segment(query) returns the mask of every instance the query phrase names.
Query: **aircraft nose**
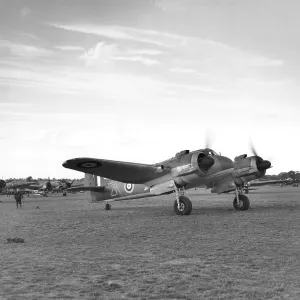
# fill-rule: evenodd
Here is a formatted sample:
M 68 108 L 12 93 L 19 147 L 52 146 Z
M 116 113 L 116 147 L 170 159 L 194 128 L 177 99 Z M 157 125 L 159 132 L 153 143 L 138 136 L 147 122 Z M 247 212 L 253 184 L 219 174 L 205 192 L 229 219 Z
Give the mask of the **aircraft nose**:
M 257 167 L 259 171 L 263 171 L 271 167 L 271 162 L 266 160 L 262 160 L 264 161 L 260 161 Z

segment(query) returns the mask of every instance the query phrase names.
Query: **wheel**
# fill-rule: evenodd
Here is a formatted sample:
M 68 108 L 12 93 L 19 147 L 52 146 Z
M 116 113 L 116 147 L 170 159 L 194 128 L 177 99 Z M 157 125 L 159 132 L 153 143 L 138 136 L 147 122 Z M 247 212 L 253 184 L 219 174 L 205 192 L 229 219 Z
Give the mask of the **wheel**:
M 105 210 L 111 210 L 111 205 L 108 203 L 106 203 L 105 206 Z
M 246 196 L 242 194 L 240 194 L 239 197 L 239 203 L 237 203 L 237 198 L 235 197 L 233 201 L 233 205 L 236 210 L 248 210 L 250 206 L 250 202 L 247 196 Z
M 189 198 L 185 196 L 180 196 L 179 199 L 180 204 L 180 208 L 178 208 L 177 201 L 178 200 L 175 200 L 174 205 L 174 210 L 177 215 L 189 215 L 191 213 L 192 209 L 192 204 Z
M 67 192 L 63 192 L 63 196 L 67 196 Z

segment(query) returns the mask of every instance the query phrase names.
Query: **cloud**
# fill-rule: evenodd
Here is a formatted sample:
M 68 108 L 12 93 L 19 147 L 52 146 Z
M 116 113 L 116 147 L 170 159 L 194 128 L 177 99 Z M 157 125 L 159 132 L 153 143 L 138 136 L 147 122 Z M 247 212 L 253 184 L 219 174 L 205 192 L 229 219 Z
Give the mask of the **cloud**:
M 22 8 L 20 12 L 21 17 L 24 18 L 28 16 L 31 12 L 30 8 L 29 8 L 25 6 L 25 7 Z
M 156 60 L 140 56 L 130 56 L 126 57 L 118 56 L 113 59 L 117 60 L 130 61 L 135 62 L 139 62 L 147 66 L 151 66 L 159 64 L 160 63 Z
M 80 58 L 84 60 L 86 64 L 86 66 L 90 66 L 96 64 L 94 63 L 101 64 L 105 64 L 111 62 L 114 58 L 115 55 L 119 53 L 119 52 L 116 45 L 114 44 L 109 44 L 102 42 L 100 42 L 96 44 L 96 46 L 90 49 L 80 56 Z
M 173 67 L 175 68 L 171 68 L 170 71 L 172 72 L 184 74 L 191 74 L 203 77 L 206 77 L 207 75 L 198 71 L 199 70 L 186 68 L 178 67 Z
M 1 48 L 10 52 L 10 54 L 21 57 L 33 58 L 36 57 L 44 57 L 49 56 L 53 54 L 53 51 L 46 49 L 30 45 L 14 43 L 6 40 L 0 40 L 0 50 L 1 52 Z
M 61 29 L 83 33 L 98 35 L 99 36 L 117 40 L 125 40 L 129 41 L 142 43 L 146 43 L 162 47 L 174 47 L 181 43 L 184 43 L 185 38 L 177 35 L 168 33 L 155 31 L 153 30 L 137 29 L 128 27 L 114 26 L 106 26 L 86 24 L 70 24 L 72 25 L 64 24 L 58 24 L 52 23 L 48 25 Z
M 235 66 L 236 68 L 255 67 L 278 67 L 284 64 L 283 60 L 265 57 L 264 55 L 253 53 L 216 41 L 209 40 L 194 36 L 182 36 L 166 32 L 118 26 L 106 26 L 86 24 L 49 24 L 54 27 L 71 31 L 97 35 L 103 38 L 104 37 L 115 40 L 115 44 L 121 44 L 121 41 L 131 41 L 136 49 L 132 49 L 132 54 L 139 56 L 161 55 L 166 48 L 169 52 L 169 60 L 175 59 L 178 55 L 182 61 L 188 59 L 196 62 L 209 62 L 212 66 L 214 64 L 220 68 L 223 66 L 230 67 Z M 140 44 L 136 43 L 147 43 L 157 49 L 142 49 Z M 183 63 L 180 67 L 188 69 Z M 124 52 L 120 55 L 124 58 Z M 140 60 L 141 62 L 146 60 Z
M 145 57 L 147 53 L 150 56 L 158 55 L 160 53 L 159 51 L 143 49 L 139 50 L 128 49 L 130 50 L 122 49 L 122 50 L 115 44 L 109 44 L 104 42 L 100 42 L 80 56 L 80 59 L 84 60 L 87 67 L 112 63 L 115 61 L 121 61 L 136 62 L 141 63 L 147 66 L 152 66 L 160 63 L 152 58 Z M 139 53 L 145 55 L 135 55 Z
M 128 74 L 113 73 L 112 71 L 105 73 L 97 72 L 88 68 L 79 70 L 72 67 L 60 69 L 56 67 L 41 66 L 37 65 L 33 68 L 29 69 L 25 69 L 21 63 L 19 68 L 6 66 L 0 68 L 0 82 L 5 85 L 20 86 L 28 88 L 33 88 L 37 91 L 38 89 L 44 92 L 49 93 L 84 95 L 96 96 L 105 99 L 131 99 L 134 97 L 142 97 L 146 98 L 156 96 L 162 90 L 162 84 L 147 76 Z
M 153 49 L 132 49 L 134 50 L 129 50 L 129 53 L 132 54 L 146 55 L 151 56 L 157 56 L 163 54 L 163 52 L 159 50 Z
M 55 48 L 60 50 L 67 51 L 86 51 L 85 48 L 84 48 L 80 46 L 71 46 L 65 45 L 67 46 L 56 46 Z

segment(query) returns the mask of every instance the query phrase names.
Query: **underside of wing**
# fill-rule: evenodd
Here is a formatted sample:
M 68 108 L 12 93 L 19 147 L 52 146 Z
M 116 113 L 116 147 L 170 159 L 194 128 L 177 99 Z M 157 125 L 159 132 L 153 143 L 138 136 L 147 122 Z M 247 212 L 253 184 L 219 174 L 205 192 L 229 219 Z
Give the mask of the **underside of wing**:
M 134 163 L 91 158 L 74 158 L 67 161 L 63 163 L 63 167 L 75 170 L 94 175 L 103 177 L 122 182 L 129 183 L 141 184 L 160 177 L 170 172 L 170 169 L 164 169 L 151 165 Z
M 211 188 L 211 193 L 221 193 L 228 192 L 234 190 L 235 190 L 235 184 L 233 179 L 231 175 L 229 175 L 223 178 L 211 181 L 207 186 L 209 188 Z

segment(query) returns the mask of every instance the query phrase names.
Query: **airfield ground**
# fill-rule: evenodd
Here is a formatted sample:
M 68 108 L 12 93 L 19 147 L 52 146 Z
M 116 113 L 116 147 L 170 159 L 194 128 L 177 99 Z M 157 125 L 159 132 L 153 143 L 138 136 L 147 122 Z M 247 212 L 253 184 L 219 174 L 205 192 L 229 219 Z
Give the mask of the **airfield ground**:
M 0 299 L 296 299 L 300 299 L 300 188 L 261 187 L 249 194 L 252 206 L 247 212 L 236 212 L 232 206 L 233 195 L 207 195 L 199 190 L 190 192 L 189 195 L 193 202 L 193 210 L 191 216 L 178 216 L 173 213 L 173 195 L 126 202 L 117 202 L 112 204 L 112 211 L 103 211 L 103 204 L 93 204 L 82 200 L 82 194 L 72 195 L 65 197 L 58 196 L 25 198 L 25 206 L 23 210 L 16 210 L 14 199 L 0 196 L 0 242 L 1 252 L 0 261 Z M 25 244 L 6 243 L 6 238 L 18 236 L 25 239 Z

